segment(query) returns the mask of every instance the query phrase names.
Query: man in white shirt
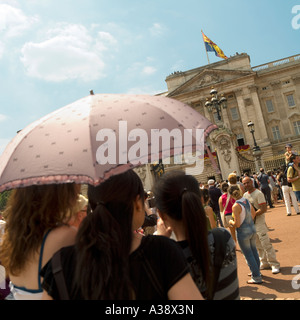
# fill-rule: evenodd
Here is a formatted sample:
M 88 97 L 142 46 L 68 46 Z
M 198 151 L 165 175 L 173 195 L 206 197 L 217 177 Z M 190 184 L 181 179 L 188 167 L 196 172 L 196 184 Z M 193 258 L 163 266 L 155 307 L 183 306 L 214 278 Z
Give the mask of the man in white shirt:
M 275 274 L 280 272 L 280 265 L 276 258 L 276 254 L 274 249 L 270 241 L 268 234 L 268 229 L 265 220 L 265 213 L 267 210 L 267 205 L 265 197 L 263 193 L 259 190 L 254 187 L 252 181 L 250 177 L 245 177 L 242 182 L 243 182 L 246 191 L 243 196 L 250 201 L 256 212 L 255 224 L 257 235 L 257 239 L 256 244 L 260 259 L 261 264 L 260 269 L 265 269 L 272 268 L 272 273 Z

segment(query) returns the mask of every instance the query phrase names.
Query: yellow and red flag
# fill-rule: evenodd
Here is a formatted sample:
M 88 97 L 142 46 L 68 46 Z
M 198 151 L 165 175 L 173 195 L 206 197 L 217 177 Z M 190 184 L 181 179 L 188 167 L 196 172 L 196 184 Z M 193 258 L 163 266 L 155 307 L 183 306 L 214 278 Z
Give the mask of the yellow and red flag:
M 224 59 L 228 59 L 228 58 L 220 48 L 204 34 L 202 30 L 202 34 L 205 45 L 205 46 L 207 53 L 208 51 L 215 52 L 215 54 L 216 56 Z

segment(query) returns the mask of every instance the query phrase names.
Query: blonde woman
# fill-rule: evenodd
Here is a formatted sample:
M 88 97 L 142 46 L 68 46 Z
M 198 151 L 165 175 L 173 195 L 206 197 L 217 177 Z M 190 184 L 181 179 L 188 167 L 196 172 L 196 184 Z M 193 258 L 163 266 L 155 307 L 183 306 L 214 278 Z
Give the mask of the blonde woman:
M 238 186 L 231 186 L 228 191 L 231 197 L 235 198 L 235 203 L 232 208 L 233 213 L 232 218 L 228 223 L 236 229 L 238 243 L 243 254 L 251 271 L 251 280 L 247 281 L 248 284 L 262 284 L 262 279 L 260 271 L 260 261 L 256 246 L 256 231 L 253 220 L 256 214 L 254 209 L 248 200 L 242 197 Z
M 228 178 L 228 182 L 229 186 L 237 185 L 239 188 L 242 196 L 245 192 L 245 189 L 243 185 L 243 184 L 238 181 L 236 173 L 232 173 L 230 174 L 229 174 Z

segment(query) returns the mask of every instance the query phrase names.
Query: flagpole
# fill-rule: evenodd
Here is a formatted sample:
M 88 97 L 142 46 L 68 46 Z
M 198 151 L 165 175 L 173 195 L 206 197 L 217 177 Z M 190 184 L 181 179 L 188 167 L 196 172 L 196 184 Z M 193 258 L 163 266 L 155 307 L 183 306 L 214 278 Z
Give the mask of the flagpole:
M 206 54 L 208 62 L 209 65 L 210 63 L 210 62 L 207 50 L 206 51 L 206 46 L 204 40 L 203 34 L 203 30 L 201 29 L 202 36 L 204 45 L 205 47 Z

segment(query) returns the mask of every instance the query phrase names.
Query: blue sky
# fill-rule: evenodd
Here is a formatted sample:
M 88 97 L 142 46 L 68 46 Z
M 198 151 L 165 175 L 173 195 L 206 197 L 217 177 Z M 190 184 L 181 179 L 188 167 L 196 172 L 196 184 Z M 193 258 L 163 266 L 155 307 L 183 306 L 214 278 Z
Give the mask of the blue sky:
M 243 52 L 249 53 L 252 67 L 300 53 L 300 29 L 292 27 L 292 19 L 300 21 L 292 10 L 300 1 L 282 0 L 163 0 L 0 0 L 0 155 L 6 145 L 15 135 L 17 131 L 50 112 L 85 96 L 93 89 L 95 93 L 121 93 L 154 94 L 167 90 L 165 78 L 174 71 L 184 71 L 208 64 L 201 34 L 201 30 L 229 56 Z M 209 52 L 210 63 L 221 60 Z

